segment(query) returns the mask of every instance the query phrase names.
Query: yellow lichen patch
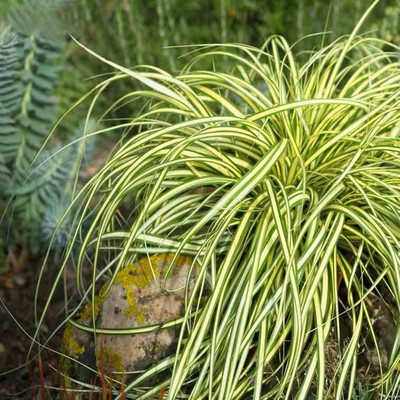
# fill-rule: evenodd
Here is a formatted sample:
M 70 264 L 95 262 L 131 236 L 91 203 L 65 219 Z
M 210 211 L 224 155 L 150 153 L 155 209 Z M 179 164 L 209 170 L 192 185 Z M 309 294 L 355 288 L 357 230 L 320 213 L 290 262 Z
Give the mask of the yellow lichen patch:
M 128 298 L 129 306 L 126 312 L 127 317 L 135 316 L 139 325 L 140 326 L 146 323 L 146 318 L 145 313 L 141 310 L 137 308 L 135 295 L 132 287 L 130 287 L 126 290 L 127 298 Z
M 76 339 L 73 328 L 71 324 L 67 323 L 66 326 L 60 347 L 61 353 L 73 358 L 78 359 L 80 355 L 84 354 L 85 347 L 80 345 Z M 69 376 L 72 368 L 72 363 L 70 359 L 66 357 L 61 357 L 59 362 L 59 366 L 61 371 L 65 376 Z M 66 387 L 69 388 L 71 384 L 70 379 L 66 378 L 65 383 Z
M 100 291 L 99 295 L 95 297 L 94 302 L 94 317 L 97 318 L 100 308 L 101 304 L 104 302 L 107 297 L 104 293 L 108 283 L 104 284 Z M 80 322 L 84 322 L 90 318 L 92 317 L 92 302 L 88 302 L 82 309 L 78 314 L 78 321 Z
M 104 373 L 109 374 L 113 373 L 115 375 L 114 378 L 118 380 L 122 378 L 122 375 L 118 374 L 126 371 L 123 366 L 123 362 L 122 355 L 106 347 L 100 350 L 97 359 L 97 368 L 99 369 L 104 368 Z
M 126 266 L 116 275 L 115 284 L 120 284 L 126 291 L 129 306 L 126 312 L 127 317 L 135 316 L 139 325 L 140 326 L 146 323 L 146 316 L 144 312 L 137 307 L 134 289 L 141 289 L 149 286 L 154 278 L 155 277 L 159 277 L 165 273 L 173 260 L 174 260 L 175 253 L 165 253 L 165 254 L 142 258 L 139 262 Z M 169 276 L 173 276 L 177 268 L 191 263 L 193 259 L 192 257 L 179 255 L 175 260 L 170 272 Z
M 84 322 L 92 316 L 92 302 L 88 302 L 78 314 L 78 321 L 80 322 Z M 95 301 L 94 306 L 94 315 L 96 319 L 99 311 L 99 309 L 100 305 Z
M 168 253 L 162 256 L 158 256 L 160 261 L 164 264 L 163 269 L 163 274 L 164 278 L 169 268 L 168 278 L 169 277 L 174 276 L 178 269 L 185 265 L 191 265 L 193 261 L 193 257 L 185 255 L 181 255 L 177 256 L 174 261 L 175 254 L 173 253 Z M 199 268 L 199 264 L 196 262 L 194 266 L 195 268 Z M 174 263 L 171 265 L 172 261 Z
M 144 288 L 149 286 L 154 276 L 160 276 L 157 260 L 153 260 L 154 262 L 149 261 L 147 258 L 143 258 L 137 263 L 129 265 L 123 268 L 117 275 L 115 281 L 116 284 L 120 284 L 126 289 L 134 285 L 138 288 Z M 150 260 L 154 258 L 151 256 Z
M 76 359 L 78 359 L 80 355 L 84 354 L 85 348 L 85 347 L 80 345 L 76 339 L 74 333 L 73 327 L 71 324 L 67 323 L 64 333 L 61 345 L 61 351 L 70 356 Z
M 122 361 L 122 357 L 119 353 L 115 352 L 108 348 L 104 348 L 104 355 L 105 361 L 108 365 L 113 371 L 111 372 L 124 372 L 123 364 Z
M 64 383 L 65 381 L 65 386 L 66 388 L 70 388 L 71 386 L 71 379 L 69 379 L 69 376 L 71 372 L 72 366 L 71 360 L 65 357 L 61 357 L 59 361 L 59 366 L 60 370 L 65 376 Z
M 135 285 L 138 288 L 143 288 L 149 286 L 154 277 L 161 277 L 161 271 L 165 273 L 174 259 L 175 255 L 174 253 L 166 253 L 161 255 L 155 255 L 148 258 L 147 257 L 140 259 L 137 263 L 126 266 L 117 274 L 115 281 L 116 284 L 120 284 L 125 288 Z M 191 264 L 194 259 L 190 256 L 179 255 L 176 258 L 170 270 L 170 276 L 174 275 L 174 271 L 181 266 Z M 197 268 L 198 264 L 196 263 L 195 267 Z

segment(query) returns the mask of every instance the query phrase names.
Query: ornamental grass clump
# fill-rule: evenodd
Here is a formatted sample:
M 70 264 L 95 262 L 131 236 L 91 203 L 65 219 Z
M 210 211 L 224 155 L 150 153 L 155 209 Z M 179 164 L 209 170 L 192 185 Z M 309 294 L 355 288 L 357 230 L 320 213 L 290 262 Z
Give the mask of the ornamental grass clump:
M 192 62 L 176 76 L 147 65 L 130 70 L 96 56 L 120 72 L 95 88 L 95 100 L 116 79 L 133 79 L 141 87 L 123 95 L 115 107 L 146 99 L 140 114 L 111 128 L 123 133 L 121 143 L 77 197 L 77 225 L 94 212 L 90 226 L 83 237 L 74 231 L 59 277 L 65 272 L 68 256 L 78 243 L 77 286 L 83 298 L 92 298 L 103 275 L 113 280 L 121 268 L 147 255 L 169 252 L 188 255 L 200 265 L 192 294 L 187 296 L 176 352 L 139 374 L 132 374 L 124 390 L 125 398 L 153 399 L 160 395 L 166 399 L 301 399 L 350 398 L 356 396 L 367 351 L 374 351 L 378 364 L 375 374 L 364 375 L 363 388 L 388 397 L 399 392 L 400 343 L 397 328 L 385 360 L 371 299 L 387 308 L 396 323 L 400 301 L 400 69 L 397 53 L 383 51 L 384 42 L 357 34 L 365 15 L 350 37 L 340 39 L 310 54 L 305 62 L 300 63 L 294 51 L 282 37 L 272 36 L 261 49 L 243 45 L 206 46 L 193 54 Z M 91 259 L 92 283 L 86 287 L 81 278 L 87 259 Z M 107 334 L 135 334 L 143 329 L 108 330 Z M 196 70 L 197 61 L 210 59 L 210 70 Z M 85 329 L 98 333 L 95 324 Z

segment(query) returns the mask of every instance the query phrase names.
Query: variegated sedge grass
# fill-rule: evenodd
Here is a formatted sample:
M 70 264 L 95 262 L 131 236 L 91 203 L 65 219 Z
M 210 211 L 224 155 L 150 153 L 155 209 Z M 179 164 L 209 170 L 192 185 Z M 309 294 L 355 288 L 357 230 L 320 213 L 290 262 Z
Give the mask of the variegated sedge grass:
M 71 232 L 71 241 L 44 313 L 65 270 L 74 245 L 78 244 L 76 286 L 84 300 L 95 296 L 96 284 L 102 274 L 113 278 L 124 265 L 148 254 L 168 252 L 191 254 L 202 266 L 192 295 L 187 301 L 176 353 L 136 377 L 125 389 L 125 398 L 152 399 L 166 387 L 165 399 L 308 399 L 312 390 L 316 399 L 355 397 L 358 353 L 366 329 L 377 344 L 366 301 L 371 292 L 400 309 L 400 133 L 400 65 L 393 53 L 382 52 L 383 41 L 357 34 L 373 4 L 349 37 L 341 38 L 313 53 L 300 65 L 293 50 L 281 36 L 270 37 L 261 50 L 247 45 L 208 45 L 192 55 L 192 62 L 176 76 L 148 65 L 129 70 L 85 49 L 119 72 L 98 85 L 80 103 L 92 96 L 88 118 L 104 90 L 117 79 L 134 79 L 139 88 L 121 96 L 114 107 L 146 99 L 144 109 L 130 120 L 93 133 L 97 135 L 114 130 L 125 137 L 100 170 L 77 195 L 68 212 L 75 212 L 76 226 L 81 227 L 95 198 L 99 198 L 89 230 Z M 399 338 L 395 340 L 387 367 L 369 388 L 385 397 L 399 392 L 398 364 L 400 360 Z M 332 331 L 340 344 L 340 322 L 346 320 L 352 331 L 347 344 L 341 351 L 333 382 L 326 382 L 325 344 Z M 231 60 L 232 69 L 196 70 L 198 59 Z M 80 276 L 89 258 L 93 284 L 86 288 Z M 345 313 L 340 311 L 338 276 L 347 293 Z M 161 382 L 154 387 L 145 386 L 147 379 L 160 375 Z M 134 334 L 141 329 L 115 330 L 114 334 Z M 92 326 L 85 329 L 101 333 L 100 327 Z M 205 286 L 208 294 L 200 304 Z

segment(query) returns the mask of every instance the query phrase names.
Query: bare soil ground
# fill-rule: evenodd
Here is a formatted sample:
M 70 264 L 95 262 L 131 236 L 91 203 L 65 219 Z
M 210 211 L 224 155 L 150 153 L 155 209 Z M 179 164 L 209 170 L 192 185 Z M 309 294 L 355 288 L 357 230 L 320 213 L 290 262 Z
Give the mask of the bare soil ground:
M 41 388 L 59 386 L 60 382 L 60 376 L 55 370 L 57 369 L 58 357 L 50 350 L 45 349 L 41 353 L 41 358 L 37 357 L 38 346 L 33 346 L 30 362 L 26 363 L 29 349 L 32 344 L 32 337 L 35 331 L 34 305 L 37 276 L 41 263 L 41 259 L 24 259 L 20 265 L 14 264 L 8 272 L 0 275 L 0 299 L 4 302 L 0 304 L 0 400 L 7 399 L 49 399 L 56 398 L 56 393 L 45 389 L 41 394 Z M 58 291 L 40 332 L 41 342 L 45 341 L 49 334 L 54 331 L 63 320 L 62 308 L 64 304 L 61 291 Z M 55 265 L 50 270 L 41 292 L 45 293 L 50 290 L 51 278 L 56 272 Z M 55 349 L 59 348 L 62 330 L 59 330 L 49 343 L 50 348 Z

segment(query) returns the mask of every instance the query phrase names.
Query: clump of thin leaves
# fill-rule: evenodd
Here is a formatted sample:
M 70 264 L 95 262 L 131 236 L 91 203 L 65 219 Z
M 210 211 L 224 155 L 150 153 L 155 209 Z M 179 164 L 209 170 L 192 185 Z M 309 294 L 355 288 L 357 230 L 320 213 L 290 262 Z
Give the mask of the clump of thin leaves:
M 166 388 L 165 399 L 265 399 L 352 398 L 357 387 L 357 372 L 364 335 L 371 335 L 379 358 L 378 340 L 367 299 L 374 294 L 397 313 L 400 304 L 400 66 L 396 54 L 383 52 L 381 41 L 356 35 L 362 20 L 351 36 L 338 40 L 313 53 L 300 65 L 293 50 L 282 37 L 271 37 L 262 49 L 241 45 L 209 46 L 193 53 L 193 62 L 175 76 L 148 66 L 129 70 L 103 59 L 121 73 L 97 86 L 97 95 L 116 79 L 134 79 L 143 87 L 122 96 L 115 108 L 134 101 L 147 100 L 140 114 L 113 129 L 123 131 L 125 139 L 78 196 L 77 224 L 82 223 L 95 203 L 95 214 L 84 237 L 75 232 L 60 272 L 61 277 L 74 244 L 80 242 L 77 263 L 77 287 L 84 298 L 94 296 L 96 283 L 101 275 L 115 276 L 121 267 L 148 254 L 167 252 L 190 254 L 201 266 L 192 297 L 188 298 L 176 353 L 135 377 L 125 389 L 125 396 L 151 400 Z M 370 384 L 370 390 L 389 396 L 399 392 L 400 340 L 395 336 L 388 361 Z M 232 71 L 195 69 L 198 59 L 232 59 L 237 67 Z M 341 351 L 334 372 L 327 375 L 328 355 L 324 345 L 334 337 Z M 92 284 L 86 288 L 80 276 L 89 257 L 93 274 Z M 138 328 L 114 331 L 114 334 L 134 334 Z M 344 325 L 349 332 L 344 339 L 341 330 Z

